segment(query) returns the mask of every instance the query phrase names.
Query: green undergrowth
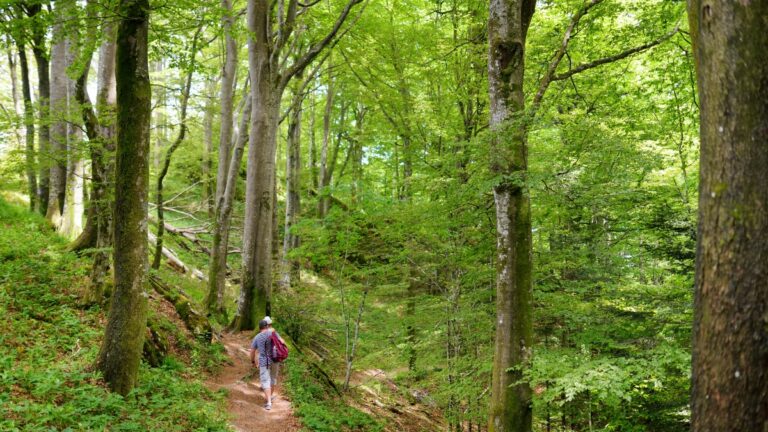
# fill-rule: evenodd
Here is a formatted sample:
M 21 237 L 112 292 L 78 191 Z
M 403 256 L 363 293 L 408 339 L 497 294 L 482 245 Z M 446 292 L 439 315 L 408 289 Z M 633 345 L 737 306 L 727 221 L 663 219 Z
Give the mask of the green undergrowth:
M 294 413 L 300 420 L 306 430 L 317 432 L 355 431 L 364 431 L 377 432 L 383 430 L 383 425 L 364 412 L 345 404 L 343 398 L 321 383 L 298 353 L 293 355 L 286 373 L 286 386 L 292 401 Z
M 65 241 L 54 234 L 44 219 L 0 198 L 0 281 L 0 327 L 0 431 L 70 431 L 93 430 L 128 431 L 227 431 L 223 397 L 208 391 L 199 380 L 211 350 L 192 346 L 196 342 L 180 341 L 194 358 L 181 360 L 171 356 L 166 357 L 159 368 L 141 367 L 138 387 L 125 398 L 109 392 L 92 367 L 100 346 L 105 321 L 105 312 L 99 308 L 82 309 L 78 304 L 81 292 L 87 281 L 89 260 L 64 251 Z M 166 326 L 170 324 L 153 313 Z

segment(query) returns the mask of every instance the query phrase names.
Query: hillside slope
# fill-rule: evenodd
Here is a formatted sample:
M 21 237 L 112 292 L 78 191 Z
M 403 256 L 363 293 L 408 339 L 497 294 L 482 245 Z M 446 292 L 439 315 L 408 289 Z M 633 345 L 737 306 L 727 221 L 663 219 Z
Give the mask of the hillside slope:
M 42 218 L 0 198 L 0 314 L 3 318 L 0 322 L 0 431 L 71 430 L 152 431 L 228 430 L 223 396 L 207 390 L 201 382 L 206 368 L 217 364 L 217 350 L 188 339 L 185 335 L 165 312 L 160 299 L 153 298 L 150 319 L 169 332 L 169 352 L 157 369 L 142 364 L 138 387 L 125 399 L 108 391 L 91 368 L 100 346 L 106 312 L 98 307 L 83 309 L 78 304 L 82 288 L 87 284 L 89 260 L 64 251 L 65 241 L 53 233 Z

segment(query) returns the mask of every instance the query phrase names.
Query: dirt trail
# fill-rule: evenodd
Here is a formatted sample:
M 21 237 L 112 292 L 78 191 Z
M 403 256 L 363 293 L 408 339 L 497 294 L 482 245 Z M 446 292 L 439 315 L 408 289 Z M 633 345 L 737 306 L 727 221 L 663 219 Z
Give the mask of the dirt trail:
M 277 398 L 273 398 L 273 406 L 271 411 L 264 410 L 265 399 L 259 383 L 257 370 L 251 368 L 248 352 L 250 341 L 249 333 L 224 334 L 222 342 L 230 359 L 230 364 L 226 365 L 217 376 L 211 378 L 206 384 L 213 390 L 224 388 L 228 390 L 228 409 L 231 416 L 232 427 L 239 432 L 292 432 L 300 430 L 300 425 L 298 421 L 293 415 L 290 402 L 281 391 Z

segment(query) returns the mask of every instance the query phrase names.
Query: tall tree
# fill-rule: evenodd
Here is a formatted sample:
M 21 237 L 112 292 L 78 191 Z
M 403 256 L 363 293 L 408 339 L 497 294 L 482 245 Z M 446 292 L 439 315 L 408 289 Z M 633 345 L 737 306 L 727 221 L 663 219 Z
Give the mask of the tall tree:
M 61 227 L 59 231 L 66 237 L 72 239 L 76 238 L 83 230 L 83 217 L 85 206 L 85 165 L 82 157 L 81 146 L 83 140 L 82 127 L 82 122 L 76 120 L 76 116 L 79 112 L 75 95 L 76 91 L 76 79 L 72 79 L 65 75 L 67 88 L 67 109 L 66 113 L 67 129 L 67 135 L 65 196 Z M 66 64 L 68 70 L 77 65 L 81 50 L 80 48 L 79 23 L 77 5 L 69 5 L 67 13 Z
M 214 208 L 214 203 L 215 199 L 214 192 L 214 180 L 212 175 L 213 167 L 212 154 L 213 156 L 213 130 L 214 108 L 215 92 L 217 83 L 217 79 L 209 78 L 207 85 L 206 101 L 204 107 L 203 127 L 204 131 L 202 163 L 202 180 L 203 184 L 202 193 L 203 203 L 207 210 L 208 217 L 212 219 L 215 215 Z
M 317 65 L 305 78 L 301 84 L 297 83 L 293 87 L 293 95 L 291 105 L 285 115 L 288 119 L 286 152 L 285 183 L 286 202 L 283 245 L 281 261 L 281 271 L 280 284 L 284 287 L 289 287 L 298 282 L 300 278 L 300 272 L 299 263 L 290 256 L 291 251 L 299 247 L 300 239 L 294 227 L 297 223 L 301 210 L 301 128 L 303 104 L 306 94 L 305 89 L 314 79 L 318 69 L 323 63 L 322 59 Z
M 97 366 L 111 390 L 124 395 L 130 392 L 136 383 L 146 327 L 147 313 L 147 298 L 146 287 L 148 262 L 147 253 L 148 186 L 149 180 L 149 148 L 151 105 L 151 93 L 148 65 L 148 36 L 149 0 L 121 0 L 118 9 L 119 23 L 116 43 L 117 135 L 114 222 L 114 288 L 104 340 L 97 362 Z
M 557 73 L 581 19 L 604 0 L 590 0 L 573 13 L 563 35 L 561 44 L 549 61 L 546 71 L 541 77 L 529 111 L 525 110 L 524 78 L 525 43 L 528 30 L 536 5 L 534 0 L 491 0 L 488 21 L 489 54 L 488 71 L 489 75 L 491 147 L 493 157 L 490 170 L 499 178 L 494 188 L 497 236 L 496 259 L 496 331 L 489 427 L 493 431 L 529 431 L 532 427 L 531 392 L 529 385 L 521 380 L 523 370 L 529 363 L 532 352 L 532 255 L 530 200 L 527 184 L 527 138 L 529 127 L 536 116 L 546 93 L 552 83 L 569 79 L 575 75 L 647 50 L 669 39 L 678 32 L 677 28 L 649 42 L 594 60 L 571 66 L 567 71 Z
M 209 274 L 209 290 L 205 300 L 209 314 L 222 318 L 226 318 L 226 308 L 224 304 L 224 294 L 226 270 L 226 259 L 228 252 L 228 247 L 232 213 L 233 209 L 238 176 L 240 169 L 245 145 L 249 139 L 248 126 L 251 114 L 252 100 L 246 95 L 243 99 L 241 114 L 238 126 L 234 131 L 231 148 L 231 159 L 228 164 L 228 170 L 225 180 L 226 187 L 217 204 L 213 236 Z
M 318 189 L 319 196 L 317 204 L 317 213 L 319 218 L 324 218 L 329 210 L 330 204 L 328 197 L 329 192 L 327 189 L 330 183 L 330 177 L 329 173 L 332 169 L 329 165 L 329 151 L 331 136 L 331 126 L 333 110 L 334 96 L 334 87 L 333 64 L 329 60 L 329 65 L 327 74 L 326 93 L 326 101 L 323 116 L 323 133 L 322 144 L 320 154 L 320 161 L 318 184 Z
M 525 47 L 527 33 L 535 8 L 535 0 L 491 0 L 488 24 L 489 58 L 490 125 L 493 135 L 491 146 L 494 157 L 491 169 L 501 179 L 494 189 L 497 234 L 496 269 L 496 332 L 489 428 L 493 432 L 526 432 L 532 429 L 531 387 L 522 380 L 522 368 L 530 359 L 532 351 L 532 294 L 531 273 L 532 267 L 530 198 L 525 183 L 527 164 L 527 145 L 523 122 L 524 112 L 524 95 L 523 91 Z
M 251 116 L 251 130 L 248 153 L 245 218 L 243 241 L 243 276 L 237 311 L 231 327 L 238 330 L 253 329 L 261 314 L 270 313 L 272 276 L 273 207 L 274 203 L 276 143 L 280 101 L 285 88 L 292 78 L 302 72 L 327 47 L 335 41 L 340 30 L 354 6 L 363 0 L 348 0 L 328 33 L 321 39 L 313 43 L 290 64 L 285 64 L 285 59 L 295 44 L 289 44 L 296 28 L 297 18 L 306 13 L 311 6 L 318 3 L 301 4 L 298 0 L 280 1 L 275 9 L 266 0 L 248 0 L 247 18 L 252 107 Z
M 68 138 L 66 116 L 68 110 L 67 95 L 68 81 L 66 73 L 67 65 L 67 37 L 64 23 L 68 14 L 69 1 L 55 2 L 50 61 L 50 70 L 51 74 L 50 87 L 49 113 L 51 126 L 50 131 L 50 152 L 48 156 L 50 160 L 50 185 L 46 218 L 58 228 L 61 224 L 65 200 L 67 169 L 67 152 Z
M 224 12 L 222 18 L 225 40 L 225 57 L 221 77 L 220 100 L 220 125 L 218 163 L 214 201 L 213 234 L 208 279 L 208 293 L 205 301 L 207 310 L 215 315 L 224 316 L 226 310 L 223 300 L 225 284 L 226 262 L 228 243 L 228 233 L 221 232 L 224 228 L 229 226 L 229 214 L 226 221 L 223 214 L 225 193 L 229 185 L 229 167 L 232 143 L 233 116 L 235 76 L 237 66 L 238 50 L 237 43 L 233 34 L 234 17 L 232 11 L 232 4 L 230 0 L 222 0 L 222 8 Z M 237 159 L 238 169 L 241 160 Z
M 48 51 L 46 45 L 46 37 L 47 27 L 46 12 L 43 11 L 42 2 L 24 2 L 19 5 L 31 20 L 32 34 L 31 38 L 33 55 L 36 62 L 38 85 L 38 167 L 39 171 L 37 196 L 38 208 L 41 214 L 46 215 L 48 204 L 50 181 L 50 129 L 48 119 L 48 105 L 50 97 L 50 84 Z
M 19 43 L 18 46 L 22 83 L 22 93 L 24 108 L 25 140 L 25 166 L 28 184 L 28 193 L 30 200 L 30 210 L 35 211 L 38 203 L 37 190 L 37 176 L 35 170 L 36 162 L 34 142 L 35 129 L 34 122 L 34 110 L 31 93 L 30 78 L 29 69 L 25 45 L 24 43 Z
M 768 67 L 763 56 L 768 40 L 766 29 L 768 2 L 692 1 L 688 2 L 690 27 L 694 42 L 700 100 L 701 159 L 700 164 L 698 243 L 696 269 L 693 356 L 692 431 L 768 431 L 768 291 L 765 286 L 768 275 L 768 146 Z
M 85 303 L 101 303 L 104 299 L 104 288 L 103 283 L 110 265 L 110 256 L 108 248 L 112 245 L 111 225 L 112 221 L 112 185 L 114 173 L 115 125 L 114 116 L 116 99 L 115 70 L 115 25 L 111 22 L 107 22 L 102 29 L 103 41 L 99 49 L 99 63 L 97 75 L 97 113 L 93 109 L 85 90 L 89 71 L 88 63 L 75 84 L 75 98 L 80 107 L 84 125 L 89 142 L 89 149 L 91 160 L 91 190 L 90 205 L 85 229 L 70 247 L 73 251 L 95 246 L 91 276 L 91 285 L 85 298 Z

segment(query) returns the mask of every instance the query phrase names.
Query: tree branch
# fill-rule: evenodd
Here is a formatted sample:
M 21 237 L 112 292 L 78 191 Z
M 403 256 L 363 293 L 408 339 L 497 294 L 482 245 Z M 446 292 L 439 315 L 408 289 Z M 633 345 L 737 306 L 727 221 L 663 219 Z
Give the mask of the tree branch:
M 610 56 L 595 60 L 591 62 L 582 64 L 563 73 L 552 77 L 552 81 L 558 81 L 567 79 L 576 74 L 602 65 L 620 60 L 658 45 L 667 40 L 679 32 L 679 23 L 673 30 L 657 39 L 642 45 L 628 49 L 620 53 Z
M 328 57 L 328 54 L 326 54 L 305 78 L 294 97 L 291 104 L 281 116 L 278 123 L 281 124 L 287 117 L 291 111 L 299 109 L 304 99 L 304 94 L 306 89 L 310 82 L 312 82 L 325 61 Z
M 546 73 L 542 78 L 537 92 L 534 98 L 533 103 L 534 109 L 538 107 L 555 74 L 556 70 L 565 54 L 574 30 L 582 17 L 588 13 L 591 8 L 603 2 L 605 0 L 592 0 L 578 10 L 573 16 L 563 36 L 563 39 L 560 47 L 552 60 L 549 64 Z
M 311 46 L 308 51 L 287 70 L 283 72 L 280 81 L 281 88 L 285 87 L 290 79 L 309 65 L 320 53 L 327 46 L 334 40 L 337 33 L 346 20 L 353 7 L 365 0 L 349 0 L 345 7 L 339 16 L 330 32 L 321 40 Z
M 290 0 L 286 17 L 283 21 L 282 11 L 279 11 L 278 38 L 275 51 L 277 54 L 281 51 L 294 29 L 297 13 L 297 6 L 298 0 Z

